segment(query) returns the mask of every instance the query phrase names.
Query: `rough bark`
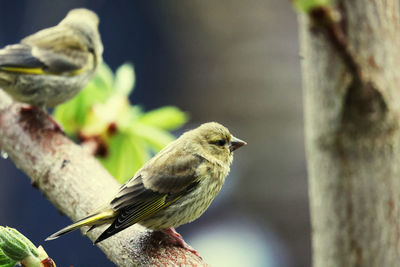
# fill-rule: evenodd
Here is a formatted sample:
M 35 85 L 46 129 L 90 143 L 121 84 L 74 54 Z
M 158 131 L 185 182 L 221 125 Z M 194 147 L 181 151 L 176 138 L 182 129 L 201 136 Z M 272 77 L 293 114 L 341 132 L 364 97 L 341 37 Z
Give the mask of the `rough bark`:
M 76 220 L 85 216 L 106 202 L 118 190 L 119 185 L 98 162 L 98 161 L 61 133 L 53 130 L 49 125 L 48 119 L 44 118 L 45 123 L 40 123 L 37 116 L 30 112 L 21 112 L 21 104 L 13 103 L 9 97 L 0 90 L 0 147 L 8 154 L 15 164 L 31 178 L 33 186 L 38 188 L 43 194 L 54 206 L 73 220 Z M 205 266 L 204 262 L 192 253 L 180 248 L 162 243 L 162 234 L 149 231 L 139 226 L 133 226 L 114 236 L 98 244 L 98 245 L 112 262 L 119 266 Z M 89 239 L 94 240 L 104 228 L 89 233 Z
M 377 0 L 333 0 L 332 6 L 314 9 L 308 15 L 300 15 L 300 30 L 304 95 L 306 144 L 309 178 L 309 188 L 313 236 L 313 263 L 315 267 L 336 266 L 400 266 L 400 144 L 399 117 L 400 102 L 399 47 L 399 17 L 398 0 L 381 1 Z

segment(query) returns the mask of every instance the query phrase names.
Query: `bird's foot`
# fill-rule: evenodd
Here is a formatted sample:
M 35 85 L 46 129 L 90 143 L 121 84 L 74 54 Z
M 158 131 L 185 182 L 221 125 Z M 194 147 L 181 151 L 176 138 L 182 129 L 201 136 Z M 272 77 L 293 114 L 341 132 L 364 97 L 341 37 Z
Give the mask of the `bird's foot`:
M 47 113 L 45 113 L 45 116 L 47 116 L 49 120 L 53 125 L 53 130 L 57 132 L 59 132 L 65 135 L 64 129 L 63 128 L 52 116 Z
M 164 239 L 165 242 L 172 245 L 179 246 L 191 252 L 197 256 L 201 258 L 197 251 L 185 242 L 180 234 L 176 232 L 176 231 L 173 227 L 165 229 L 159 231 L 163 233 L 166 235 Z
M 57 132 L 60 132 L 64 134 L 64 131 L 61 125 L 52 117 L 46 112 L 45 108 L 39 108 L 34 106 L 26 105 L 25 105 L 20 108 L 21 115 L 34 115 L 35 118 L 37 122 L 41 124 L 42 127 L 53 130 Z

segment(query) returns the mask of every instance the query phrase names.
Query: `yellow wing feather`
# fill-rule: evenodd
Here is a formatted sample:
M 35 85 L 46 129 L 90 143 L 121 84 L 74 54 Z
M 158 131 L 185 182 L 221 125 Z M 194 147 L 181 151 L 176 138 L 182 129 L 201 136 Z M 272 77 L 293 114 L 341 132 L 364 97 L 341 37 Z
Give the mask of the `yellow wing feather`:
M 5 71 L 14 72 L 22 73 L 27 74 L 34 74 L 38 75 L 43 74 L 45 73 L 42 68 L 31 68 L 13 67 L 1 67 L 1 70 Z
M 78 221 L 64 228 L 53 234 L 47 238 L 46 237 L 46 241 L 55 239 L 65 234 L 85 226 L 95 225 L 96 223 L 101 221 L 103 224 L 105 220 L 106 220 L 114 217 L 115 215 L 114 210 L 111 209 L 96 213 Z

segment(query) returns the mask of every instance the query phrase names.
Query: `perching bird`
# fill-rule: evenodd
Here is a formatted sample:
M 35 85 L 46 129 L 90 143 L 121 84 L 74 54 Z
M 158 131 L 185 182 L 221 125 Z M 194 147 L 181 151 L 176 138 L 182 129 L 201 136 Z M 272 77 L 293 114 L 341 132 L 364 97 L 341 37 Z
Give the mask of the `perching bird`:
M 50 236 L 46 240 L 53 239 L 84 226 L 92 226 L 88 231 L 100 225 L 112 223 L 97 239 L 94 243 L 97 243 L 117 233 L 134 224 L 138 223 L 152 230 L 161 231 L 170 235 L 174 243 L 195 252 L 185 243 L 181 237 L 173 228 L 197 219 L 209 206 L 220 190 L 230 169 L 230 165 L 233 159 L 233 151 L 247 143 L 232 136 L 227 128 L 215 122 L 209 122 L 202 125 L 181 135 L 178 139 L 170 143 L 143 166 L 127 183 L 122 186 L 116 196 L 106 207 L 71 225 L 66 227 Z
M 76 95 L 87 83 L 91 79 L 102 60 L 103 47 L 98 30 L 99 19 L 95 13 L 83 8 L 71 10 L 63 20 L 56 26 L 44 29 L 21 40 L 20 44 L 9 45 L 0 50 L 0 87 L 16 100 L 41 108 L 48 107 L 53 107 L 70 99 Z

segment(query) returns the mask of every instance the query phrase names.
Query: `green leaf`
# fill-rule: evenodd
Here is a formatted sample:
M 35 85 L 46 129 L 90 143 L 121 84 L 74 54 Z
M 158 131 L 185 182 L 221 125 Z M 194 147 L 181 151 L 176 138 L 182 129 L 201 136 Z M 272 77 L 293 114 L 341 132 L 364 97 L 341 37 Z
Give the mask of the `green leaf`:
M 6 231 L 7 229 L 11 235 L 13 235 L 14 238 L 18 240 L 22 243 L 28 248 L 32 255 L 37 257 L 38 256 L 38 252 L 36 246 L 27 238 L 14 228 L 6 227 Z
M 117 69 L 116 74 L 114 86 L 114 89 L 119 93 L 128 97 L 134 87 L 135 79 L 135 74 L 134 69 L 132 65 L 128 63 L 125 63 Z
M 21 238 L 21 234 L 15 230 L 8 227 L 4 227 L 0 226 L 0 238 L 3 242 L 1 244 L 1 249 L 6 256 L 15 261 L 20 261 L 27 257 L 27 256 L 32 254 L 31 242 L 26 243 L 26 238 Z
M 144 146 L 140 139 L 130 133 L 123 133 L 119 132 L 110 138 L 109 149 L 108 154 L 106 158 L 99 158 L 99 159 L 103 165 L 118 181 L 122 183 L 126 181 L 135 174 L 135 173 L 150 157 L 149 153 Z
M 82 128 L 86 121 L 89 110 L 95 103 L 103 103 L 111 96 L 113 88 L 113 75 L 107 64 L 101 64 L 96 75 L 76 97 L 67 102 L 57 106 L 54 111 L 54 117 L 63 126 L 66 133 L 71 134 L 78 132 L 80 128 Z
M 311 10 L 315 8 L 327 5 L 330 5 L 331 0 L 294 0 L 294 5 L 297 10 L 303 12 L 307 13 Z
M 85 100 L 79 95 L 71 100 L 65 103 L 60 105 L 55 108 L 53 113 L 56 120 L 62 125 L 64 129 L 67 134 L 71 134 L 77 131 L 84 122 L 85 121 L 84 104 L 80 104 Z
M 17 262 L 11 259 L 5 255 L 1 249 L 0 250 L 0 267 L 10 267 L 15 266 Z
M 132 125 L 130 129 L 135 135 L 146 141 L 147 144 L 149 145 L 153 152 L 157 153 L 176 138 L 173 135 L 168 132 L 155 127 L 150 126 L 139 123 L 137 123 Z
M 103 62 L 99 67 L 96 74 L 92 80 L 91 82 L 95 85 L 97 86 L 95 87 L 106 89 L 107 91 L 111 91 L 113 87 L 114 81 L 114 76 L 112 71 L 107 64 Z
M 28 239 L 14 228 L 0 226 L 0 267 L 13 266 L 18 262 L 27 267 L 41 267 L 41 260 L 47 258 L 47 254 L 42 247 L 36 248 L 34 244 Z
M 183 125 L 188 119 L 188 115 L 176 107 L 172 106 L 166 106 L 146 113 L 138 120 L 143 124 L 166 130 L 173 130 Z

